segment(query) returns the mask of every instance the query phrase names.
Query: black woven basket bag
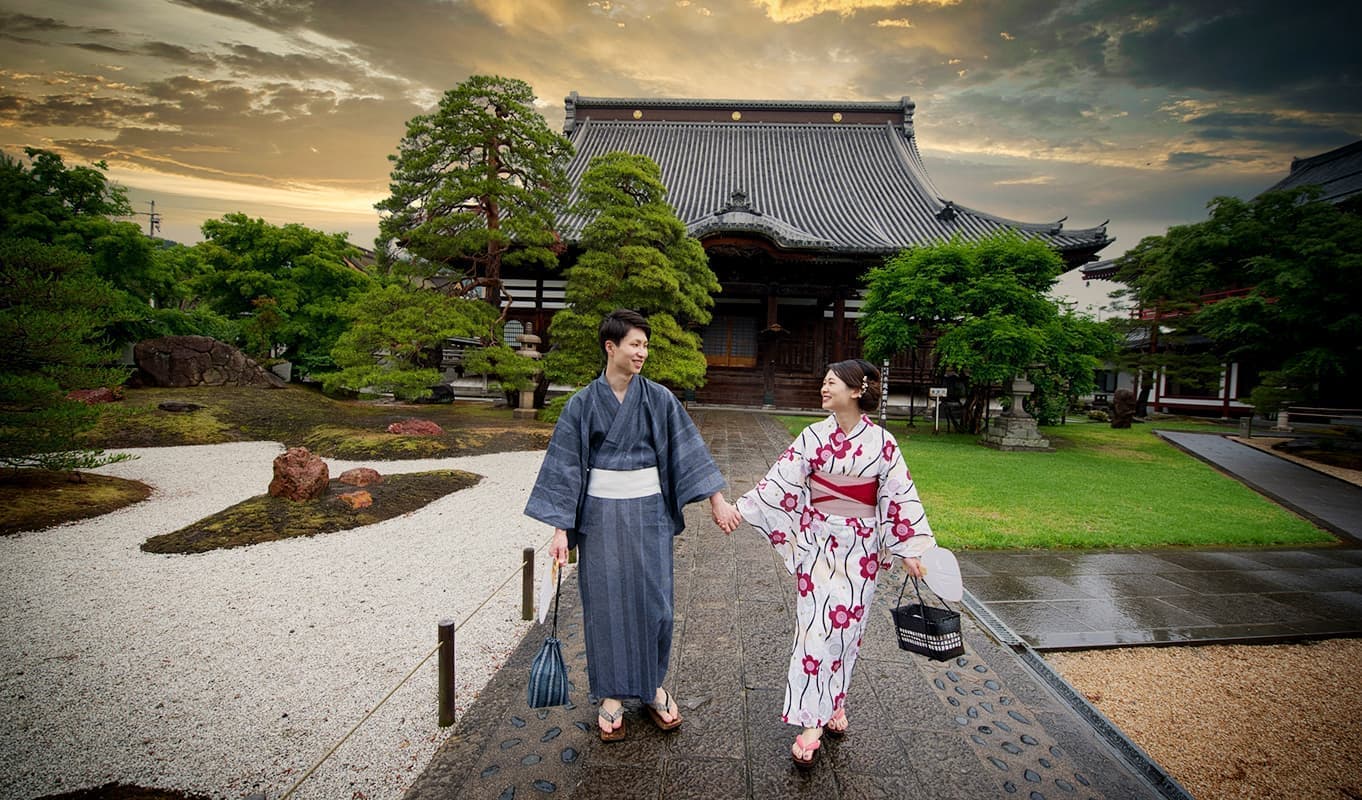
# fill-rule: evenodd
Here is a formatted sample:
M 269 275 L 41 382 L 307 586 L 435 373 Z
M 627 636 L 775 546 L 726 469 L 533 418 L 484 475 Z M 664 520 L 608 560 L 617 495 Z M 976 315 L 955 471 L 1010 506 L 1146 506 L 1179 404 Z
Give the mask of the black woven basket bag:
M 960 614 L 947 607 L 937 607 L 926 604 L 922 597 L 918 581 L 909 574 L 906 578 L 895 606 L 892 610 L 899 648 L 923 655 L 933 660 L 944 661 L 963 655 L 964 651 Z M 910 579 L 919 598 L 917 603 L 902 605 L 903 594 Z

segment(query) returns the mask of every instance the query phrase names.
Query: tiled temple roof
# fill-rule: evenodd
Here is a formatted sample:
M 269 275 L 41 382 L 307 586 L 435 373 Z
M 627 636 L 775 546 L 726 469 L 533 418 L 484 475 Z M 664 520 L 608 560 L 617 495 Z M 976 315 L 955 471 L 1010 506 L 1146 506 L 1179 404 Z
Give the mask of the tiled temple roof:
M 1322 193 L 1319 199 L 1338 204 L 1362 194 L 1362 139 L 1327 152 L 1306 158 L 1292 159 L 1289 175 L 1265 191 L 1285 190 L 1310 185 L 1320 186 Z
M 757 233 L 785 249 L 850 254 L 878 254 L 950 239 L 978 240 L 1004 228 L 1041 239 L 1080 264 L 1112 241 L 1104 226 L 1065 230 L 1062 222 L 1025 223 L 1000 217 L 945 200 L 929 178 L 913 136 L 913 103 L 906 97 L 895 103 L 875 103 L 606 98 L 586 98 L 573 94 L 567 98 L 566 132 L 578 150 L 567 171 L 575 186 L 592 157 L 619 150 L 646 155 L 660 164 L 670 203 L 694 235 Z M 564 234 L 575 241 L 584 223 L 579 216 L 563 219 Z

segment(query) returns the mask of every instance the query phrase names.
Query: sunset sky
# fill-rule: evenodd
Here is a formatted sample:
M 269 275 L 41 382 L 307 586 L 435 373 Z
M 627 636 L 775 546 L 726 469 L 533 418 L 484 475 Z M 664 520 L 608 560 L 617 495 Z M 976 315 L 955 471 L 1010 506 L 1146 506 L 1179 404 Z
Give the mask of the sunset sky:
M 530 82 L 549 126 L 561 131 L 564 95 L 884 101 L 907 95 L 916 102 L 918 143 L 936 183 L 949 200 L 995 214 L 1037 223 L 1068 216 L 1067 227 L 1087 227 L 1108 219 L 1117 241 L 1101 254 L 1111 258 L 1170 225 L 1204 219 L 1206 203 L 1216 195 L 1252 196 L 1286 175 L 1292 157 L 1318 154 L 1362 137 L 1362 49 L 1357 46 L 1354 2 L 1138 2 L 1134 0 L 597 0 L 378 0 L 6 0 L 0 4 L 0 149 L 16 157 L 26 145 L 56 150 L 72 164 L 103 159 L 142 212 L 154 199 L 168 239 L 197 242 L 202 220 L 232 212 L 349 233 L 354 243 L 370 247 L 378 226 L 373 204 L 387 195 L 388 162 L 410 117 L 431 110 L 442 93 L 473 73 L 501 74 Z

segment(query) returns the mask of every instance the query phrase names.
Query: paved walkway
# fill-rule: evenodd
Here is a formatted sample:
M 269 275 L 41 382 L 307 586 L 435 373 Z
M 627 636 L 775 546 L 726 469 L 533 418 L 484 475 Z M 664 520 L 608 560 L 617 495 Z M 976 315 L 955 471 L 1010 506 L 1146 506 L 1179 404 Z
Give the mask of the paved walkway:
M 999 642 L 965 614 L 966 655 L 942 664 L 897 649 L 888 610 L 897 595 L 897 569 L 878 593 L 848 702 L 851 729 L 844 741 L 828 740 L 816 766 L 806 771 L 792 765 L 788 749 L 796 729 L 779 722 L 792 622 L 793 584 L 763 539 L 747 528 L 727 538 L 714 527 L 705 508 L 697 504 L 687 513 L 688 527 L 676 545 L 676 628 L 670 681 L 687 721 L 678 732 L 662 735 L 635 706 L 626 717 L 627 741 L 605 745 L 594 734 L 595 709 L 587 698 L 576 581 L 565 581 L 560 622 L 576 705 L 537 711 L 525 707 L 525 684 L 529 664 L 541 641 L 540 628 L 530 634 L 487 687 L 407 795 L 408 799 L 569 797 L 588 798 L 922 798 L 972 800 L 997 797 L 1152 798 L 1187 795 L 1104 723 L 1022 643 Z M 707 410 L 694 413 L 730 486 L 740 491 L 752 486 L 791 438 L 774 419 L 760 414 Z M 975 603 L 974 612 L 988 618 L 989 611 Z
M 1175 431 L 1157 431 L 1158 435 L 1184 450 L 1238 479 L 1250 487 L 1344 538 L 1362 545 L 1362 487 L 1344 481 L 1217 434 L 1204 434 Z

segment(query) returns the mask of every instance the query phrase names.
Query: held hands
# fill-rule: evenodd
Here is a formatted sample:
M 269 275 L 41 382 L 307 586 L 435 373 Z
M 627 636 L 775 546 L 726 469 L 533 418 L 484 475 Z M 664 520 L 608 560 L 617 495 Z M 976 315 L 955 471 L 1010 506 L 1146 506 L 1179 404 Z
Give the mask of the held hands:
M 740 526 L 743 521 L 743 517 L 734 503 L 728 503 L 721 492 L 711 497 L 711 509 L 714 521 L 718 527 L 729 535 Z

